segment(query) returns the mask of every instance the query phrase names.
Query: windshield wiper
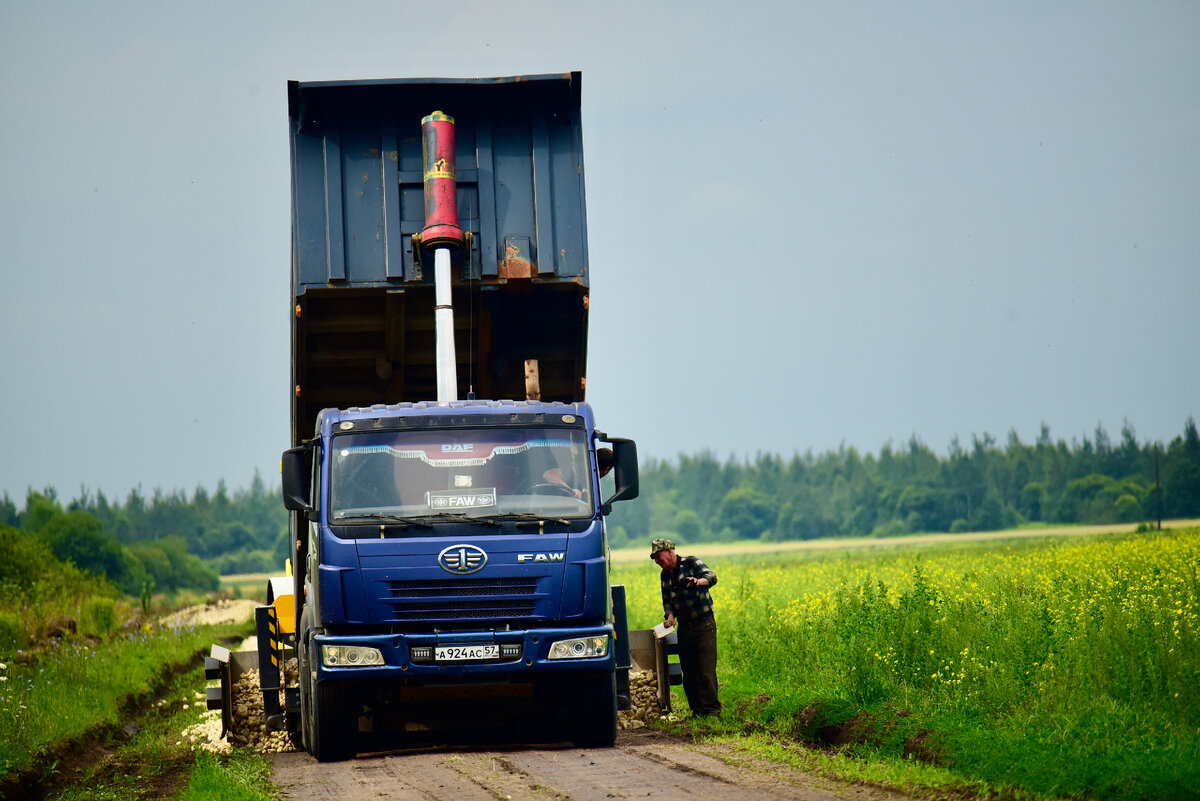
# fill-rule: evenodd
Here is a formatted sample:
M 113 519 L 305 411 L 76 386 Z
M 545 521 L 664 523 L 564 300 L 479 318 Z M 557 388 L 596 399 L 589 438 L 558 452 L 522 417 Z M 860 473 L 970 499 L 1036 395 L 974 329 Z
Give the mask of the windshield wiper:
M 472 517 L 456 512 L 432 512 L 428 514 L 390 514 L 382 512 L 365 512 L 361 514 L 350 514 L 346 517 L 332 519 L 331 525 L 348 525 L 370 523 L 378 523 L 381 537 L 384 529 L 390 526 L 400 526 L 407 529 L 410 525 L 423 529 L 432 529 L 434 523 L 477 523 L 499 529 L 500 523 L 488 517 Z
M 380 512 L 369 512 L 365 514 L 355 514 L 354 519 L 364 518 L 372 520 L 393 520 L 397 523 L 406 523 L 410 525 L 419 525 L 430 529 L 434 523 L 481 523 L 485 525 L 500 525 L 488 516 L 476 517 L 460 512 L 431 512 L 427 514 L 387 514 Z
M 428 528 L 432 527 L 431 523 L 425 520 L 425 516 L 405 516 L 383 513 L 363 513 L 340 517 L 335 517 L 331 525 L 371 523 L 379 522 L 384 523 L 392 523 L 407 526 L 416 526 Z
M 513 522 L 519 525 L 541 524 L 551 522 L 570 526 L 570 521 L 564 518 L 547 516 L 529 512 L 506 512 L 477 517 L 472 519 L 489 521 L 499 526 L 500 522 Z

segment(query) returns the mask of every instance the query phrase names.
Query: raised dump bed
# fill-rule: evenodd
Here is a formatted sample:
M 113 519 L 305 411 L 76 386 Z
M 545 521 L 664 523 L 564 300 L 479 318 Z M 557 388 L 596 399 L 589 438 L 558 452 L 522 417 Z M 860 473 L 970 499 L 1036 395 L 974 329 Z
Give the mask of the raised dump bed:
M 488 79 L 420 79 L 289 83 L 293 188 L 293 441 L 311 436 L 318 410 L 436 399 L 433 259 L 412 243 L 425 224 L 421 120 L 436 110 L 455 118 L 458 211 L 467 244 L 456 254 L 453 275 L 458 386 L 482 399 L 525 398 L 524 361 L 538 360 L 542 400 L 571 402 L 584 400 L 588 302 L 588 270 L 579 73 Z

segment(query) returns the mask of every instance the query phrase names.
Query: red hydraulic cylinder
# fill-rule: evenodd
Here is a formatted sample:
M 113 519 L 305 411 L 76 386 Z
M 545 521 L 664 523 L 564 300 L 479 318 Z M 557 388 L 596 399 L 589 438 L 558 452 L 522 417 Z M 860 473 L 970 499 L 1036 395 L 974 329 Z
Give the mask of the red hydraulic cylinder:
M 462 246 L 464 237 L 459 222 L 456 193 L 455 140 L 455 119 L 440 111 L 435 111 L 422 119 L 423 182 L 425 209 L 425 225 L 421 233 L 421 244 L 428 249 L 448 248 L 455 252 Z

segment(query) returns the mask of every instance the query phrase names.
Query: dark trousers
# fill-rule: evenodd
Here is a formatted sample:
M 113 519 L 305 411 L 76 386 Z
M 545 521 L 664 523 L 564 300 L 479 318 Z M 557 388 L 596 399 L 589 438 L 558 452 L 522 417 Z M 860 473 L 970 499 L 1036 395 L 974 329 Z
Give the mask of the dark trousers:
M 680 622 L 678 629 L 678 650 L 684 691 L 693 715 L 721 715 L 721 706 L 718 696 L 718 685 L 716 673 L 717 647 L 715 618 L 711 617 L 697 621 Z

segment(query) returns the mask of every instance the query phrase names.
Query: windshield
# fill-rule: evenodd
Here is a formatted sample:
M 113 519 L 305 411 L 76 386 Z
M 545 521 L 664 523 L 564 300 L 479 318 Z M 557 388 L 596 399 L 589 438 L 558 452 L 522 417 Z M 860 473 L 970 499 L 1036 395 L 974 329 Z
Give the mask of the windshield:
M 500 515 L 516 518 L 525 516 L 565 518 L 590 516 L 593 510 L 587 442 L 583 429 L 520 427 L 373 432 L 336 435 L 333 441 L 330 489 L 330 523 L 392 518 L 426 521 L 447 515 L 487 519 Z

